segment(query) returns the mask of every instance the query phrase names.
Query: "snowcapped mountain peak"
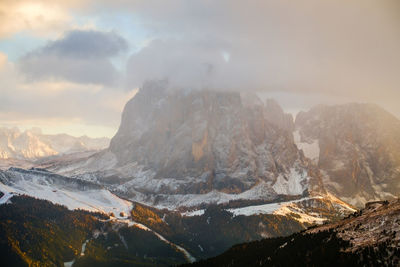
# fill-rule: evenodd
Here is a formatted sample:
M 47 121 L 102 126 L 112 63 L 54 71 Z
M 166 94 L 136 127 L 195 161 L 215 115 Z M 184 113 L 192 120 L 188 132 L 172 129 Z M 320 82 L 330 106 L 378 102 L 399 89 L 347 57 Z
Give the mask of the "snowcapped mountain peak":
M 34 159 L 68 153 L 82 151 L 103 149 L 107 147 L 109 142 L 107 138 L 74 137 L 66 134 L 50 135 L 43 134 L 40 128 L 33 128 L 22 132 L 17 128 L 0 128 L 0 159 Z

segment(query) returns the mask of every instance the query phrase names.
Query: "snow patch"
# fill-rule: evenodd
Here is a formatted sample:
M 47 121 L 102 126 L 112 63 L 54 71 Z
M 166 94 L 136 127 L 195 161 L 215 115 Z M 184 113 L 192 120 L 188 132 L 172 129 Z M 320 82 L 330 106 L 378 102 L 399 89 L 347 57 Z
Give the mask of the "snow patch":
M 181 213 L 181 216 L 191 217 L 194 216 L 202 216 L 204 214 L 205 210 L 203 209 L 199 210 L 189 211 Z
M 230 212 L 235 216 L 237 216 L 241 215 L 248 216 L 262 214 L 272 214 L 276 211 L 280 209 L 281 207 L 294 203 L 296 203 L 307 200 L 309 200 L 312 198 L 303 198 L 293 201 L 271 203 L 267 204 L 250 206 L 239 208 L 228 209 L 226 210 Z M 321 197 L 314 197 L 315 198 L 317 199 Z
M 75 259 L 69 262 L 64 262 L 64 267 L 72 267 L 75 261 Z
M 277 194 L 288 195 L 301 195 L 306 188 L 308 177 L 307 173 L 303 172 L 299 172 L 294 169 L 296 168 L 291 168 L 289 174 L 285 175 L 281 174 L 278 176 L 277 180 L 273 186 L 272 187 L 275 191 Z
M 86 240 L 82 245 L 80 256 L 84 256 L 85 254 L 86 246 L 89 241 L 90 240 Z
M 319 140 L 312 140 L 310 143 L 306 142 L 301 142 L 301 136 L 298 130 L 293 132 L 294 141 L 299 150 L 302 150 L 305 156 L 310 159 L 314 162 L 318 162 L 319 158 L 320 149 L 319 146 Z
M 291 202 L 283 202 L 279 203 L 275 203 L 260 205 L 243 207 L 241 208 L 228 209 L 227 211 L 231 212 L 234 216 L 245 215 L 243 216 L 248 216 L 262 214 L 271 214 L 276 210 L 278 209 L 283 205 Z
M 278 203 L 274 203 L 244 207 L 240 208 L 228 209 L 226 210 L 230 212 L 235 216 L 243 215 L 247 216 L 263 214 L 271 214 L 285 216 L 291 216 L 296 220 L 302 223 L 317 224 L 321 224 L 327 219 L 320 216 L 320 214 L 313 212 L 308 212 L 301 207 L 300 202 L 312 200 L 323 199 L 327 198 L 337 208 L 347 212 L 351 212 L 355 211 L 354 209 L 342 201 L 329 195 L 324 197 L 320 196 L 316 196 L 311 198 L 302 198 L 294 201 L 290 201 Z
M 293 216 L 293 218 L 302 223 L 308 223 L 312 224 L 316 223 L 317 224 L 322 224 L 325 220 L 326 222 L 326 218 L 322 218 L 320 217 L 316 214 L 308 214 L 306 213 L 298 207 L 292 204 L 290 204 L 282 207 L 274 212 L 273 214 L 278 215 L 285 216 L 289 216 L 294 214 L 297 216 Z

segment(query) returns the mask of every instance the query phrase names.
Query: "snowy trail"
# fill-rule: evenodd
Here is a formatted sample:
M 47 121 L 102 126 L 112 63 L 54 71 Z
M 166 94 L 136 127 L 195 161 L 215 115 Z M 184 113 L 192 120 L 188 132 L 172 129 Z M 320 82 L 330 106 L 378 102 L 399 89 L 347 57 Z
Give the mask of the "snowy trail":
M 4 194 L 0 200 L 0 205 L 4 204 L 14 195 L 8 192 L 3 192 Z
M 146 226 L 142 224 L 129 219 L 115 219 L 116 221 L 128 224 L 129 228 L 131 226 L 133 226 L 137 227 L 146 231 L 150 231 L 151 232 L 155 235 L 162 241 L 174 247 L 178 250 L 183 253 L 189 262 L 192 263 L 196 261 L 196 258 L 191 255 L 187 250 L 180 246 L 166 239 L 165 237 Z
M 151 230 L 159 239 L 165 242 L 170 245 L 175 247 L 184 254 L 187 259 L 188 259 L 190 263 L 192 263 L 196 261 L 196 258 L 195 258 L 185 249 L 180 246 L 173 243 L 166 239 L 161 235 L 156 232 L 155 232 Z
M 15 194 L 11 193 L 12 191 L 13 190 L 9 187 L 5 185 L 0 182 L 0 191 L 4 194 L 0 199 L 0 205 L 4 204 Z
M 85 254 L 84 255 L 86 248 L 86 246 L 89 241 L 89 239 L 87 239 L 82 245 L 80 256 L 84 256 Z M 74 258 L 72 261 L 68 262 L 64 262 L 64 267 L 72 267 L 75 262 L 76 259 Z
M 84 255 L 86 248 L 86 246 L 89 241 L 89 239 L 85 241 L 82 245 L 80 256 L 84 256 L 85 254 Z

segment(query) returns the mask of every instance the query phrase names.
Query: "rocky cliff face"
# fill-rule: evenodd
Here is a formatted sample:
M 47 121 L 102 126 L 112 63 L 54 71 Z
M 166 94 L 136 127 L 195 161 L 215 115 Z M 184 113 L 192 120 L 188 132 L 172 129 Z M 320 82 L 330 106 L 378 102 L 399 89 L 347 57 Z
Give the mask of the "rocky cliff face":
M 361 207 L 366 201 L 393 198 L 400 194 L 400 121 L 389 113 L 375 105 L 369 104 L 348 104 L 337 106 L 319 106 L 307 112 L 302 112 L 297 116 L 295 124 L 296 128 L 295 137 L 297 136 L 299 144 L 311 155 L 322 172 L 325 187 L 331 192 L 348 202 Z
M 310 181 L 308 161 L 299 151 L 293 141 L 292 133 L 293 121 L 290 115 L 285 114 L 276 102 L 270 100 L 265 104 L 255 96 L 244 96 L 234 92 L 194 91 L 168 91 L 161 83 L 149 83 L 142 88 L 134 98 L 127 103 L 123 113 L 120 129 L 111 142 L 110 150 L 117 158 L 117 167 L 133 163 L 153 172 L 150 179 L 164 181 L 146 189 L 152 193 L 179 194 L 205 194 L 214 190 L 229 194 L 238 194 L 258 187 L 263 191 L 264 197 L 273 197 L 279 194 L 286 195 L 301 195 L 307 191 Z M 144 192 L 139 183 L 132 182 L 138 190 Z

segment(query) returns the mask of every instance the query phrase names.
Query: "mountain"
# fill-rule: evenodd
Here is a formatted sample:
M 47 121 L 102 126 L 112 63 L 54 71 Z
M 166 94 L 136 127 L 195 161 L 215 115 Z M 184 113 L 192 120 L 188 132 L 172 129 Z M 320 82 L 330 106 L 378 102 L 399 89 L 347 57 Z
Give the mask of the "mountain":
M 108 138 L 90 138 L 86 136 L 78 137 L 74 137 L 66 134 L 48 135 L 42 134 L 41 129 L 35 128 L 22 132 L 17 128 L 0 128 L 0 159 L 4 160 L 9 159 L 28 160 L 57 155 L 92 150 L 99 150 L 107 147 L 109 143 Z
M 318 169 L 304 155 L 296 146 L 292 133 L 294 124 L 292 116 L 284 113 L 281 107 L 273 100 L 261 101 L 256 95 L 202 90 L 170 90 L 161 82 L 149 82 L 125 106 L 118 132 L 112 139 L 108 149 L 90 157 L 86 160 L 66 161 L 42 165 L 55 173 L 105 184 L 112 191 L 126 198 L 161 208 L 197 207 L 209 203 L 219 204 L 239 200 L 272 201 L 283 196 L 299 198 L 303 196 L 326 195 Z
M 361 207 L 368 201 L 384 199 L 392 199 L 400 195 L 400 121 L 395 117 L 378 106 L 371 104 L 348 104 L 333 106 L 318 106 L 307 112 L 301 112 L 296 116 L 294 136 L 297 138 L 298 146 L 303 148 L 305 155 L 314 160 L 322 174 L 324 186 L 331 193 L 349 203 Z
M 234 246 L 223 254 L 211 259 L 197 262 L 192 266 L 400 266 L 400 199 L 391 202 L 383 201 L 368 203 L 364 209 L 338 222 L 310 228 L 305 231 L 286 237 L 272 238 Z
M 161 188 L 147 188 L 155 193 L 176 194 L 196 194 L 207 193 L 213 190 L 226 193 L 242 193 L 258 185 L 268 195 L 287 193 L 293 195 L 302 195 L 307 186 L 307 164 L 294 146 L 289 132 L 277 127 L 264 116 L 265 108 L 263 103 L 243 103 L 239 93 L 202 91 L 182 92 L 167 92 L 161 87 L 151 86 L 144 89 L 126 105 L 122 117 L 120 129 L 111 141 L 110 150 L 117 157 L 117 167 L 134 162 L 151 170 L 155 179 L 169 181 Z M 294 182 L 287 192 L 278 187 L 284 175 L 289 178 L 300 176 L 298 183 Z

